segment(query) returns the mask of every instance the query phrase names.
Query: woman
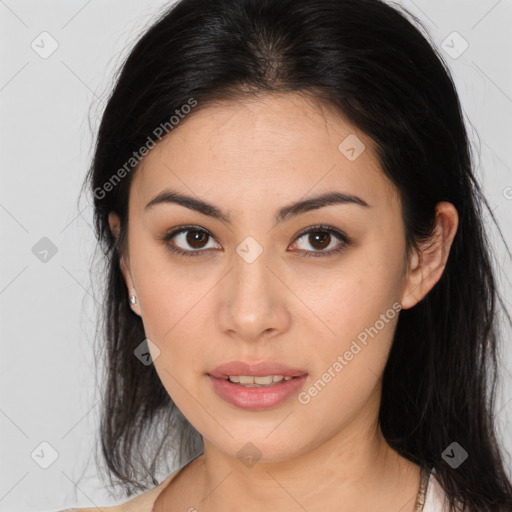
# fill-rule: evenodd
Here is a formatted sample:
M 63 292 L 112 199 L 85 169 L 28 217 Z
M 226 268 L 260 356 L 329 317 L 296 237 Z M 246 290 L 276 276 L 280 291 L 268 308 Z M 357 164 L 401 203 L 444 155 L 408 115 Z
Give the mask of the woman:
M 497 349 L 496 302 L 499 298 L 482 221 L 484 198 L 474 175 L 459 99 L 444 61 L 407 17 L 379 0 L 181 0 L 144 34 L 129 55 L 104 113 L 88 183 L 93 191 L 97 234 L 108 263 L 105 324 L 107 380 L 101 427 L 102 450 L 111 480 L 120 482 L 132 499 L 108 510 L 122 511 L 335 510 L 426 511 L 512 511 L 512 492 L 495 434 L 492 418 Z M 158 483 L 155 476 L 166 456 L 179 447 L 181 469 Z

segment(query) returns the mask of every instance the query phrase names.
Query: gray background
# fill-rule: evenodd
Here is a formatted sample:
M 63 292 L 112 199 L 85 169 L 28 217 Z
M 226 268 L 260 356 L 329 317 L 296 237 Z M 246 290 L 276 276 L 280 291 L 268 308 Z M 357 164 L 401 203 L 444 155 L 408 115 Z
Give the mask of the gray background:
M 98 383 L 95 379 L 93 344 L 100 289 L 94 282 L 99 272 L 90 273 L 95 244 L 89 195 L 84 196 L 77 207 L 78 194 L 92 153 L 92 141 L 106 97 L 110 90 L 112 74 L 144 27 L 149 25 L 169 1 L 99 0 L 80 1 L 0 0 L 0 174 L 0 233 L 2 250 L 0 264 L 0 334 L 2 356 L 0 364 L 0 511 L 12 512 L 54 510 L 74 506 L 90 506 L 108 503 L 92 457 L 98 415 Z M 507 244 L 512 242 L 512 198 L 512 158 L 511 153 L 512 93 L 511 52 L 512 0 L 494 0 L 419 0 L 399 2 L 423 20 L 436 45 L 441 48 L 453 73 L 472 138 L 480 176 L 492 209 L 501 225 Z M 512 356 L 509 327 L 503 333 L 507 341 L 502 360 L 503 384 L 498 399 L 497 427 L 509 453 L 512 449 Z M 492 224 L 488 224 L 496 249 L 496 261 L 501 267 L 500 284 L 510 307 L 512 303 L 510 279 L 511 264 Z M 40 466 L 51 462 L 54 449 L 57 458 L 46 470 Z M 507 455 L 508 468 L 512 471 L 512 459 Z

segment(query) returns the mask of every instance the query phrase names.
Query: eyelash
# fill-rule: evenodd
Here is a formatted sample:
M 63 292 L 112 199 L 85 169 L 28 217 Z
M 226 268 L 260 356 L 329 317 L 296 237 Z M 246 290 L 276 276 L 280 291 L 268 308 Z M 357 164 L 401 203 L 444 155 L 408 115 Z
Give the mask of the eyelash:
M 316 225 L 308 228 L 297 235 L 296 239 L 302 238 L 305 235 L 312 233 L 324 232 L 333 235 L 341 241 L 341 242 L 336 248 L 326 252 L 320 251 L 304 251 L 301 257 L 324 257 L 331 256 L 342 251 L 344 249 L 351 244 L 351 240 L 342 232 L 337 229 L 324 225 Z M 214 238 L 208 231 L 197 226 L 183 226 L 166 234 L 159 239 L 164 242 L 165 242 L 169 250 L 179 255 L 187 257 L 194 257 L 208 251 L 203 250 L 187 251 L 181 249 L 170 243 L 170 240 L 180 233 L 190 231 L 195 231 L 207 234 L 209 237 Z

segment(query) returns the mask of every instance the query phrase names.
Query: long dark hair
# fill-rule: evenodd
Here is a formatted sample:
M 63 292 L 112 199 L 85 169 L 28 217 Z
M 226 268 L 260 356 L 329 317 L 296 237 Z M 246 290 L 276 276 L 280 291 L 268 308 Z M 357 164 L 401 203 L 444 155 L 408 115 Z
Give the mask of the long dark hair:
M 128 292 L 120 270 L 120 257 L 126 250 L 128 191 L 139 161 L 140 149 L 155 143 L 178 124 L 185 113 L 203 108 L 218 100 L 230 100 L 274 92 L 299 92 L 335 108 L 375 141 L 381 168 L 400 192 L 409 250 L 433 235 L 436 203 L 449 200 L 459 212 L 459 226 L 443 276 L 425 298 L 412 308 L 401 312 L 384 376 L 379 420 L 386 440 L 403 457 L 434 470 L 451 503 L 460 502 L 466 511 L 512 511 L 512 487 L 505 469 L 493 422 L 498 363 L 498 300 L 510 321 L 498 292 L 483 220 L 486 208 L 496 223 L 474 174 L 470 146 L 459 101 L 448 67 L 419 20 L 402 8 L 403 13 L 379 0 L 182 0 L 172 6 L 140 37 L 123 65 L 101 120 L 93 161 L 85 183 L 94 196 L 95 232 L 105 258 L 107 276 L 104 298 L 104 357 L 106 369 L 100 436 L 111 485 L 115 477 L 129 495 L 157 484 L 155 475 L 169 450 L 178 449 L 179 464 L 202 452 L 202 438 L 169 398 L 152 365 L 144 366 L 133 354 L 145 337 L 142 320 L 129 309 Z M 468 458 L 454 470 L 442 454 L 455 441 L 468 453 Z M 122 221 L 118 242 L 109 229 L 108 212 L 116 212 Z

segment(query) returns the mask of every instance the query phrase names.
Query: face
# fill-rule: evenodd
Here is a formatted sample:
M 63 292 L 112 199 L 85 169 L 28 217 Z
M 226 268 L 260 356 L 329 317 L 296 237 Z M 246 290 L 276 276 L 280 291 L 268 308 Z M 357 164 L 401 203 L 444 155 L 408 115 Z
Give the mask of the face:
M 399 195 L 379 167 L 372 141 L 343 117 L 296 94 L 266 96 L 256 100 L 219 104 L 192 113 L 146 156 L 133 178 L 129 200 L 128 252 L 121 263 L 128 288 L 138 296 L 132 310 L 142 318 L 158 375 L 173 401 L 206 440 L 233 457 L 250 441 L 258 448 L 263 461 L 284 460 L 313 449 L 340 432 L 365 425 L 378 411 L 380 378 L 388 355 L 402 302 L 405 308 L 411 284 L 408 280 L 404 226 Z M 236 361 L 251 363 L 270 362 L 286 366 L 295 377 L 268 387 L 246 387 L 210 376 L 221 364 Z M 170 201 L 151 201 L 166 191 L 211 204 L 215 208 L 201 211 Z M 297 209 L 290 206 L 327 194 L 338 194 L 338 199 L 323 204 L 310 202 Z M 261 367 L 262 375 L 282 375 L 287 370 Z M 234 375 L 245 375 L 252 369 L 233 369 Z M 118 217 L 111 215 L 111 227 L 115 226 Z

